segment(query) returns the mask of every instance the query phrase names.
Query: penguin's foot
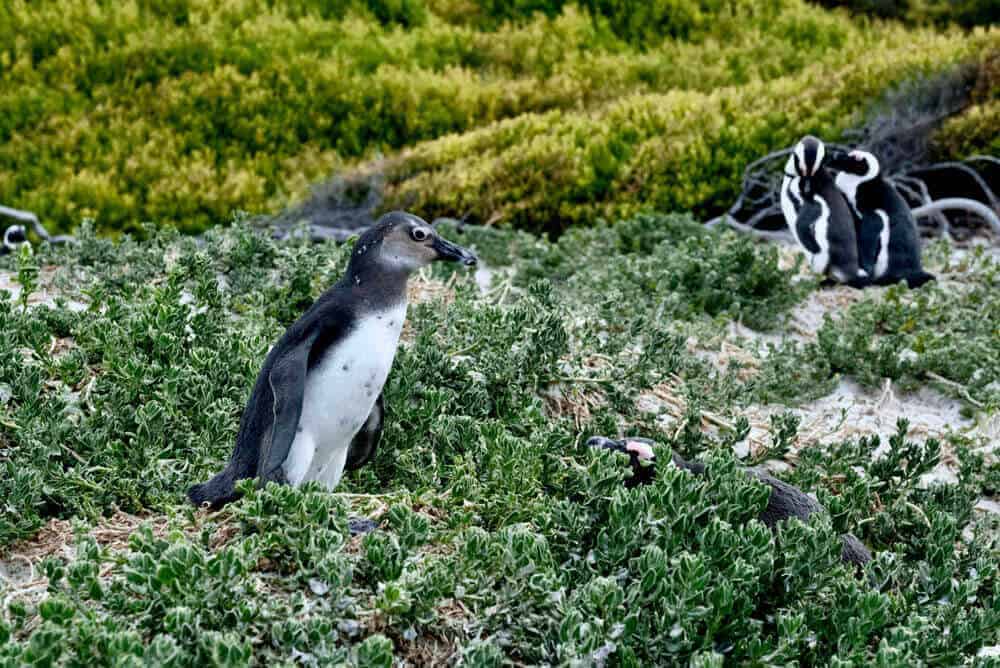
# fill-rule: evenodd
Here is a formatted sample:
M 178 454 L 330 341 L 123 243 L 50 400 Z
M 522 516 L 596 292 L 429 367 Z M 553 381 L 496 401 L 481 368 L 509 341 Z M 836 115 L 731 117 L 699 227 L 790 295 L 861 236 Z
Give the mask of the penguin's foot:
M 846 285 L 852 288 L 860 290 L 871 285 L 871 279 L 867 276 L 859 276 L 857 277 L 845 282 Z
M 908 288 L 915 289 L 920 287 L 928 282 L 937 280 L 935 276 L 929 273 L 922 271 L 910 275 L 904 280 L 906 280 Z
M 376 522 L 367 518 L 357 518 L 353 517 L 348 519 L 348 523 L 350 535 L 354 536 L 368 533 L 374 530 L 377 526 Z

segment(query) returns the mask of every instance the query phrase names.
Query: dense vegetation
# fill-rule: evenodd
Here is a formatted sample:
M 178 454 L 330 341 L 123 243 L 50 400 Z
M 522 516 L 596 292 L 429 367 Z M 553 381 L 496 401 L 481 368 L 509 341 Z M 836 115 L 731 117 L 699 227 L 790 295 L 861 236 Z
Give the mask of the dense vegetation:
M 773 419 L 768 443 L 747 458 L 755 462 L 799 447 L 796 467 L 781 476 L 815 494 L 832 512 L 773 534 L 753 518 L 767 498 L 764 489 L 737 471 L 733 445 L 747 438 L 747 407 L 767 400 L 795 405 L 846 373 L 875 388 L 884 376 L 911 383 L 939 373 L 943 390 L 990 414 L 1000 406 L 1000 353 L 994 326 L 1000 316 L 1000 272 L 989 257 L 949 258 L 936 248 L 932 269 L 947 269 L 962 286 L 874 292 L 820 330 L 815 342 L 755 351 L 752 368 L 718 368 L 690 345 L 709 346 L 735 320 L 781 332 L 791 309 L 818 287 L 779 265 L 778 251 L 732 234 L 708 233 L 686 216 L 641 216 L 612 225 L 575 230 L 553 243 L 522 233 L 469 229 L 460 237 L 500 272 L 486 292 L 464 273 L 437 266 L 414 280 L 430 298 L 414 306 L 386 393 L 389 414 L 382 448 L 370 466 L 349 477 L 340 492 L 269 487 L 213 516 L 186 507 L 182 490 L 214 471 L 231 449 L 240 409 L 269 343 L 345 266 L 347 247 L 278 243 L 238 227 L 210 231 L 203 242 L 152 229 L 150 241 L 113 244 L 83 229 L 80 245 L 5 261 L 26 291 L 0 297 L 0 388 L 4 409 L 0 440 L 0 544 L 15 554 L 52 518 L 75 518 L 83 530 L 118 510 L 148 517 L 147 525 L 114 545 L 81 531 L 74 557 L 45 560 L 46 598 L 8 594 L 0 620 L 0 665 L 120 665 L 131 662 L 183 666 L 291 663 L 390 666 L 394 657 L 417 665 L 588 664 L 633 665 L 753 663 L 820 665 L 955 665 L 997 639 L 1000 622 L 1000 547 L 996 520 L 972 516 L 972 504 L 998 488 L 1000 469 L 964 438 L 911 443 L 904 429 L 845 442 L 802 441 L 790 414 Z M 710 465 L 710 475 L 699 479 L 663 465 L 657 483 L 640 491 L 622 489 L 623 461 L 581 447 L 586 434 L 641 433 Z M 838 533 L 847 529 L 869 544 L 878 556 L 860 579 L 839 563 Z M 638 396 L 666 383 L 686 407 L 666 420 L 638 408 Z M 939 461 L 945 446 L 959 461 L 960 483 L 926 488 L 917 481 Z M 361 539 L 347 538 L 347 515 L 375 514 L 380 528 Z M 705 430 L 701 417 L 709 410 L 726 417 L 731 426 Z M 26 307 L 43 288 L 62 294 L 54 303 Z
M 1000 412 L 1000 267 L 994 255 L 934 245 L 926 260 L 942 280 L 914 292 L 897 287 L 867 291 L 804 337 L 786 337 L 792 314 L 822 288 L 783 252 L 698 223 L 730 204 L 746 162 L 810 132 L 832 139 L 865 121 L 896 86 L 967 64 L 974 80 L 969 106 L 934 133 L 932 149 L 941 160 L 1000 150 L 1000 43 L 995 4 L 987 1 L 771 0 L 513 0 L 12 0 L 0 5 L 0 160 L 0 203 L 33 210 L 54 230 L 78 229 L 78 244 L 1 258 L 0 323 L 0 666 L 492 665 L 987 665 L 979 649 L 1000 643 L 1000 519 L 972 508 L 1000 490 L 1000 463 L 978 432 L 914 439 L 906 426 L 847 440 L 803 431 L 793 412 L 849 379 L 868 389 L 934 387 L 983 424 Z M 477 250 L 494 275 L 485 288 L 465 272 L 438 265 L 417 275 L 404 341 L 385 390 L 388 415 L 380 452 L 332 494 L 313 486 L 256 488 L 218 514 L 193 510 L 182 492 L 215 472 L 231 451 L 241 410 L 270 343 L 342 272 L 349 248 L 273 239 L 251 230 L 241 212 L 274 212 L 335 171 L 384 188 L 384 206 L 502 225 L 439 228 Z M 709 466 L 697 479 L 662 463 L 653 486 L 624 490 L 625 461 L 581 445 L 589 435 L 641 434 Z M 817 497 L 831 511 L 772 533 L 755 519 L 768 493 L 737 467 L 788 461 L 776 474 Z M 853 531 L 877 556 L 860 574 L 839 563 L 839 533 Z M 958 477 L 953 485 L 927 485 L 925 475 L 945 462 Z M 347 517 L 375 517 L 377 530 L 351 538 Z
M 0 47 L 0 203 L 35 211 L 51 227 L 65 231 L 91 216 L 102 233 L 139 232 L 143 220 L 196 232 L 228 218 L 232 210 L 271 211 L 306 193 L 308 185 L 340 169 L 390 170 L 388 206 L 418 204 L 424 213 L 507 221 L 527 228 L 556 230 L 599 214 L 617 218 L 640 209 L 717 211 L 736 190 L 742 166 L 762 152 L 782 147 L 806 131 L 833 137 L 856 123 L 883 90 L 902 80 L 965 60 L 977 62 L 1000 43 L 1000 32 L 868 22 L 797 0 L 723 2 L 700 0 L 643 3 L 534 1 L 470 3 L 460 0 L 342 0 L 338 2 L 244 0 L 12 1 L 0 6 L 0 33 L 10 36 Z M 941 149 L 954 158 L 996 141 L 995 96 L 968 113 L 974 132 L 959 127 Z

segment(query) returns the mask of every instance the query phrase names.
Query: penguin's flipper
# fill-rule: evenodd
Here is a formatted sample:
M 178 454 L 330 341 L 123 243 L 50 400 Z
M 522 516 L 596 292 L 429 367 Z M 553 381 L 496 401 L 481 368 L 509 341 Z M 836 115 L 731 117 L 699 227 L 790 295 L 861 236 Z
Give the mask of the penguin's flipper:
M 273 399 L 273 420 L 269 434 L 263 435 L 258 470 L 258 476 L 262 483 L 270 480 L 281 481 L 283 477 L 282 467 L 288 455 L 294 440 L 302 410 L 309 356 L 315 337 L 308 337 L 297 345 L 288 349 L 273 364 L 268 379 Z
M 821 248 L 815 237 L 813 230 L 816 221 L 822 212 L 820 206 L 809 205 L 805 205 L 800 209 L 796 223 L 796 230 L 798 239 L 805 250 L 814 255 L 821 252 Z
M 380 393 L 370 414 L 360 431 L 356 434 L 349 447 L 344 470 L 355 470 L 367 464 L 374 456 L 381 437 L 384 414 L 384 404 L 382 392 Z
M 861 217 L 858 227 L 858 256 L 859 266 L 870 276 L 874 276 L 876 261 L 882 249 L 881 235 L 884 221 L 875 211 L 866 211 Z

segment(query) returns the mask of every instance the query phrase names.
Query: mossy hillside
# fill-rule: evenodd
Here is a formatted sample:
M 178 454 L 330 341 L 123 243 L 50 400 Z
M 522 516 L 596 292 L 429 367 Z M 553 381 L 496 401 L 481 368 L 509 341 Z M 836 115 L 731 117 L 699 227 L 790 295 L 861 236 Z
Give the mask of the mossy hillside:
M 805 132 L 832 138 L 859 124 L 885 89 L 999 46 L 1000 35 L 995 31 L 964 35 L 927 35 L 918 51 L 901 32 L 855 52 L 847 64 L 816 63 L 787 76 L 709 91 L 688 90 L 630 95 L 593 110 L 524 115 L 477 131 L 420 144 L 389 163 L 389 206 L 405 203 L 445 216 L 457 212 L 477 221 L 502 221 L 521 228 L 554 233 L 599 215 L 613 221 L 641 210 L 694 211 L 697 216 L 714 215 L 727 207 L 739 192 L 744 167 L 759 156 L 794 143 Z
M 509 16 L 500 4 L 486 12 L 501 21 L 462 19 L 444 3 L 276 3 L 227 0 L 189 0 L 165 4 L 49 1 L 8 3 L 0 13 L 0 30 L 13 36 L 0 53 L 0 202 L 37 212 L 50 227 L 66 231 L 92 216 L 103 233 L 139 232 L 145 220 L 197 233 L 236 210 L 270 212 L 305 194 L 311 182 L 423 141 L 490 128 L 459 143 L 444 164 L 439 149 L 421 146 L 417 161 L 406 157 L 404 175 L 420 170 L 425 150 L 436 171 L 447 167 L 450 190 L 420 196 L 436 209 L 460 216 L 479 192 L 507 218 L 512 201 L 522 192 L 527 203 L 546 196 L 546 177 L 582 179 L 559 221 L 578 221 L 581 202 L 594 209 L 612 193 L 635 210 L 643 200 L 611 186 L 636 139 L 616 136 L 603 109 L 614 101 L 629 108 L 636 95 L 751 87 L 728 107 L 699 109 L 709 127 L 726 124 L 755 136 L 760 83 L 814 68 L 835 79 L 867 52 L 916 43 L 932 45 L 927 67 L 945 67 L 983 44 L 982 35 L 965 45 L 965 34 L 869 23 L 795 0 L 732 4 L 686 2 L 657 5 L 636 26 L 693 17 L 691 26 L 639 39 L 623 26 L 625 9 L 602 3 L 517 6 Z M 544 163 L 516 185 L 500 174 L 500 189 L 482 185 L 481 166 L 473 165 L 471 182 L 461 177 L 465 159 L 484 160 L 516 149 L 535 156 L 539 141 L 559 144 L 571 165 Z M 562 123 L 543 140 L 534 114 L 576 117 L 583 109 L 606 119 L 587 131 L 604 139 L 578 165 Z M 747 157 L 750 147 L 698 149 L 696 137 L 669 140 L 681 150 L 715 161 L 707 178 L 733 189 L 734 165 Z M 781 140 L 814 129 L 839 129 L 822 112 L 803 109 L 788 117 Z M 660 200 L 696 201 L 700 208 L 723 205 L 697 198 L 717 195 L 699 182 L 680 182 Z M 866 77 L 861 89 L 870 93 L 903 75 L 908 61 Z M 844 116 L 863 108 L 863 99 L 852 97 L 837 109 Z M 505 119 L 523 119 L 512 126 L 490 126 Z
M 941 156 L 968 156 L 975 155 L 994 156 L 1000 153 L 1000 132 L 995 131 L 1000 117 L 1000 51 L 991 51 L 984 54 L 979 65 L 979 74 L 971 94 L 971 106 L 962 114 L 947 120 L 935 136 L 935 151 Z
M 859 15 L 901 19 L 914 24 L 938 23 L 943 24 L 955 23 L 966 26 L 997 24 L 1000 20 L 1000 8 L 989 0 L 912 0 L 905 2 L 884 2 L 880 0 L 820 0 L 819 4 L 830 7 L 846 7 Z
M 803 444 L 796 468 L 782 477 L 818 495 L 832 513 L 773 535 L 752 519 L 765 501 L 764 491 L 739 471 L 731 447 L 747 434 L 741 407 L 769 396 L 793 404 L 802 389 L 781 374 L 782 364 L 812 368 L 818 383 L 837 372 L 812 355 L 772 350 L 756 377 L 719 371 L 684 344 L 689 335 L 719 332 L 737 318 L 781 332 L 790 309 L 817 287 L 778 265 L 777 251 L 733 234 L 707 233 L 687 216 L 646 216 L 568 234 L 554 244 L 523 233 L 444 229 L 445 235 L 473 246 L 501 272 L 484 294 L 467 275 L 439 266 L 414 280 L 441 297 L 415 305 L 385 394 L 389 410 L 382 448 L 372 464 L 347 479 L 341 495 L 269 486 L 215 516 L 193 515 L 182 497 L 185 487 L 212 474 L 230 453 L 240 410 L 268 345 L 340 271 L 347 257 L 344 247 L 278 243 L 240 229 L 210 232 L 203 244 L 159 231 L 147 242 L 110 243 L 85 230 L 80 245 L 6 261 L 25 283 L 52 286 L 88 307 L 79 313 L 65 303 L 31 306 L 3 299 L 4 463 L 2 541 L 13 552 L 51 518 L 74 518 L 86 527 L 116 509 L 154 518 L 124 546 L 79 539 L 75 559 L 48 561 L 49 598 L 42 604 L 14 595 L 3 613 L 0 655 L 7 664 L 143 660 L 178 665 L 269 663 L 305 658 L 326 664 L 389 665 L 391 655 L 415 663 L 459 658 L 472 665 L 590 662 L 600 655 L 623 665 L 722 661 L 829 663 L 955 663 L 993 641 L 999 628 L 996 529 L 961 538 L 977 498 L 995 492 L 998 468 L 958 437 L 945 444 L 960 463 L 960 485 L 924 489 L 917 481 L 939 461 L 942 444 L 886 434 L 841 443 Z M 997 307 L 994 261 L 984 256 L 966 274 L 973 299 L 938 287 L 869 297 L 831 327 L 873 332 L 854 354 L 874 368 L 939 318 Z M 622 490 L 623 461 L 581 447 L 586 434 L 647 434 L 684 455 L 710 462 L 712 474 L 703 480 L 663 466 L 655 486 Z M 973 359 L 996 354 L 985 329 L 931 337 L 928 348 L 954 355 L 954 383 Z M 669 425 L 636 408 L 640 393 L 667 380 L 687 402 L 686 413 Z M 862 580 L 839 564 L 839 532 L 852 531 L 881 554 Z M 772 423 L 769 456 L 779 456 L 796 441 L 796 420 L 786 416 Z M 347 514 L 380 512 L 380 529 L 359 541 L 346 536 Z M 725 410 L 734 426 L 710 435 L 701 428 L 702 410 Z M 974 400 L 995 411 L 998 389 L 971 384 Z M 911 310 L 920 313 L 917 331 L 897 324 Z M 891 435 L 886 456 L 873 465 L 872 452 Z M 914 383 L 928 381 L 920 368 L 908 368 Z M 860 372 L 859 381 L 877 385 L 882 379 Z M 889 326 L 870 327 L 872 311 Z

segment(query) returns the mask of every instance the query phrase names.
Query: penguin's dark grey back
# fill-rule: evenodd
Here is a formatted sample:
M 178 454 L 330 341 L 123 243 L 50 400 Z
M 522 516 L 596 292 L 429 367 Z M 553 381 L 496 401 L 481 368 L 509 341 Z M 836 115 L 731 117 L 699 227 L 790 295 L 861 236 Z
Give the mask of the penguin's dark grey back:
M 765 471 L 755 468 L 743 469 L 749 475 L 768 485 L 771 489 L 766 507 L 758 517 L 768 528 L 775 530 L 779 522 L 793 518 L 805 521 L 813 513 L 825 511 L 822 505 L 798 488 L 774 477 Z M 871 553 L 860 540 L 848 533 L 841 535 L 842 548 L 841 557 L 844 562 L 859 566 L 873 559 Z M 705 465 L 698 462 L 688 462 L 675 453 L 672 453 L 673 462 L 679 467 L 699 476 L 705 472 Z
M 885 178 L 880 170 L 875 177 L 858 185 L 856 199 L 856 205 L 859 211 L 873 211 L 879 209 L 885 211 L 889 221 L 889 265 L 883 282 L 891 282 L 902 279 L 906 280 L 910 287 L 917 287 L 930 280 L 934 280 L 934 276 L 924 271 L 921 256 L 921 242 L 915 220 L 909 206 L 898 192 Z

